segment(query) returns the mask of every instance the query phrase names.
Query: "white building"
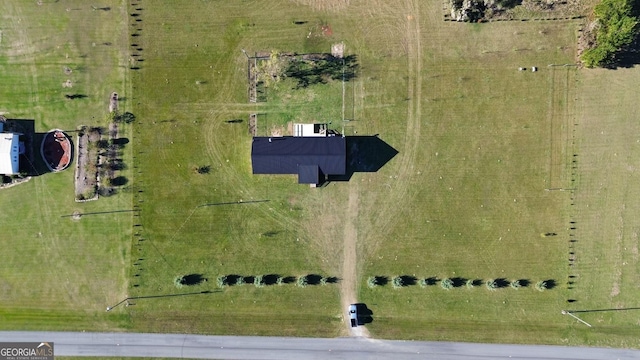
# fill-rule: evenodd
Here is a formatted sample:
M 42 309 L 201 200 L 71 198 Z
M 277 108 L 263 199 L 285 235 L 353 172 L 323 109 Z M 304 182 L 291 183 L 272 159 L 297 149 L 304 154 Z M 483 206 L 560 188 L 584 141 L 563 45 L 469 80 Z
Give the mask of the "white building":
M 19 134 L 13 133 L 0 133 L 0 174 L 7 175 L 19 174 L 19 157 L 20 151 L 19 138 Z

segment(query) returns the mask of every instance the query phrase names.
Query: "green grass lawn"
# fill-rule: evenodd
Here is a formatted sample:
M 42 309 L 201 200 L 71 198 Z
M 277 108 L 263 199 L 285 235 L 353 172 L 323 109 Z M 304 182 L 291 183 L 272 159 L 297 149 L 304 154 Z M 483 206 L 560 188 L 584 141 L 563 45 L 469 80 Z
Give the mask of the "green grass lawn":
M 84 204 L 74 202 L 74 164 L 62 173 L 52 173 L 34 177 L 27 183 L 0 192 L 3 254 L 4 259 L 0 265 L 0 328 L 5 329 L 111 330 L 127 328 L 129 323 L 126 314 L 108 318 L 104 316 L 105 306 L 125 297 L 132 219 L 131 213 L 115 213 L 87 216 L 76 222 L 65 216 L 76 212 L 84 213 L 131 209 L 131 195 L 126 193 Z M 0 110 L 10 119 L 33 119 L 37 132 L 46 132 L 53 128 L 65 129 L 74 138 L 73 130 L 81 124 L 102 125 L 107 112 L 109 94 L 114 90 L 126 97 L 129 89 L 124 53 L 127 39 L 124 17 L 126 10 L 118 1 L 108 1 L 103 4 L 112 8 L 108 11 L 95 11 L 83 1 L 57 3 L 44 1 L 39 7 L 35 2 L 5 1 L 0 6 L 3 25 L 0 46 L 0 75 L 6 85 L 0 91 Z M 86 98 L 67 100 L 66 94 L 83 94 Z M 123 127 L 120 136 L 130 137 L 130 129 Z M 71 81 L 73 87 L 62 87 L 67 80 Z M 125 151 L 125 162 L 131 162 Z M 65 73 L 65 67 L 70 69 L 72 73 Z
M 251 284 L 218 288 L 218 275 L 342 276 L 345 237 L 356 236 L 358 299 L 374 313 L 367 327 L 373 337 L 386 338 L 638 347 L 633 316 L 637 251 L 633 174 L 635 161 L 632 84 L 637 82 L 635 70 L 593 71 L 547 65 L 574 63 L 577 21 L 513 22 L 470 24 L 443 22 L 441 3 L 408 2 L 396 5 L 378 1 L 364 3 L 268 2 L 194 2 L 169 0 L 125 9 L 115 2 L 109 11 L 77 10 L 72 5 L 46 4 L 60 15 L 44 18 L 37 5 L 4 4 L 5 21 L 18 18 L 43 19 L 12 34 L 3 32 L 0 71 L 8 81 L 21 84 L 0 96 L 0 109 L 18 117 L 35 118 L 38 130 L 103 122 L 110 91 L 124 93 L 126 108 L 137 116 L 132 126 L 124 128 L 131 165 L 127 171 L 130 192 L 86 204 L 73 203 L 72 171 L 40 177 L 0 194 L 2 205 L 14 207 L 0 217 L 13 236 L 6 247 L 14 253 L 0 268 L 3 289 L 0 316 L 4 328 L 113 329 L 153 332 L 340 337 L 345 334 L 339 284 L 300 286 L 291 284 L 256 287 Z M 294 121 L 332 122 L 332 128 L 342 130 L 342 85 L 338 82 L 296 90 L 289 79 L 268 92 L 268 103 L 250 104 L 247 97 L 247 60 L 242 51 L 325 52 L 341 40 L 360 61 L 359 76 L 345 87 L 345 135 L 376 135 L 399 153 L 377 172 L 355 173 L 348 182 L 332 182 L 320 190 L 298 185 L 295 176 L 251 176 L 249 114 L 258 113 L 260 136 Z M 488 290 L 484 285 L 443 290 L 440 285 L 367 288 L 368 276 L 527 280 L 527 288 Z M 74 92 L 88 94 L 88 99 L 65 101 L 62 66 L 73 67 Z M 59 215 L 136 208 L 136 216 L 120 213 L 70 220 Z M 577 313 L 595 326 L 591 329 L 561 314 L 560 310 L 615 310 Z M 174 277 L 192 273 L 207 280 L 177 289 Z M 555 288 L 537 292 L 535 283 L 553 279 Z M 135 298 L 107 313 L 103 310 L 128 296 Z M 317 36 L 319 26 L 331 26 L 331 36 Z M 56 268 L 55 276 L 44 276 L 45 266 Z M 208 175 L 195 171 L 200 166 L 210 166 Z M 612 81 L 616 90 L 602 94 Z M 25 51 L 19 43 L 35 46 Z

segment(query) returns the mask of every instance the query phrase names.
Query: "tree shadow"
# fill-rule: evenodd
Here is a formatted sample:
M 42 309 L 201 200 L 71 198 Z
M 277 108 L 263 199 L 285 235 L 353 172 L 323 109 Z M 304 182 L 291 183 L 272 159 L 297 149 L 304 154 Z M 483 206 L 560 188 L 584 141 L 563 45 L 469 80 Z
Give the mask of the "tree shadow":
M 211 170 L 211 166 L 207 165 L 202 165 L 204 166 L 200 166 L 196 167 L 196 172 L 203 175 L 205 174 L 209 174 Z
M 480 286 L 484 283 L 483 279 L 474 279 L 471 284 L 475 287 Z
M 357 311 L 357 321 L 358 325 L 364 325 L 373 322 L 373 311 L 368 308 L 366 304 L 362 303 L 358 303 L 356 304 L 355 304 Z
M 455 287 L 461 287 L 465 285 L 466 284 L 468 280 L 464 278 L 460 277 L 455 277 L 450 279 L 452 282 L 452 286 Z
M 70 100 L 81 99 L 87 98 L 88 96 L 84 94 L 64 94 L 65 98 Z
M 111 140 L 111 144 L 123 147 L 125 145 L 129 143 L 129 139 L 127 138 L 117 138 Z
M 268 231 L 261 234 L 262 236 L 267 237 L 274 237 L 281 233 L 283 231 L 279 231 L 273 230 L 272 231 Z
M 532 282 L 528 279 L 519 279 L 517 280 L 522 287 L 528 287 L 531 283 Z
M 189 274 L 182 277 L 181 282 L 182 285 L 190 286 L 202 284 L 200 283 L 204 282 L 208 280 L 201 275 L 203 274 Z
M 245 276 L 246 277 L 243 277 L 245 285 L 246 284 L 254 284 L 255 278 L 255 276 Z
M 292 276 L 282 277 L 282 283 L 285 284 L 291 284 L 296 282 L 296 277 Z
M 557 286 L 557 282 L 553 279 L 547 279 L 549 280 L 544 280 L 544 288 L 547 289 L 552 289 L 556 287 Z
M 244 278 L 244 277 L 240 275 L 234 274 L 228 274 L 230 275 L 226 275 L 223 285 L 229 286 L 233 286 L 237 285 L 238 279 L 242 278 L 243 280 Z
M 510 286 L 510 281 L 504 278 L 498 278 L 494 280 L 494 282 L 496 286 L 496 288 L 505 288 L 509 286 Z
M 119 115 L 115 117 L 115 121 L 118 122 L 130 123 L 135 121 L 136 120 L 136 116 L 133 113 L 129 112 L 123 112 L 125 113 Z M 134 69 L 134 67 L 131 67 L 131 69 Z
M 430 277 L 425 279 L 425 283 L 429 286 L 433 286 L 437 284 L 440 280 L 439 278 L 435 277 Z
M 386 276 L 375 276 L 374 279 L 375 285 L 379 286 L 383 286 L 388 284 L 389 282 L 389 278 Z
M 379 136 L 346 136 L 346 170 L 345 175 L 332 175 L 328 176 L 328 181 L 349 181 L 354 172 L 376 172 L 379 170 L 394 157 L 398 154 L 398 151 L 378 137 Z
M 405 275 L 400 276 L 400 277 L 402 280 L 403 287 L 416 285 L 417 281 L 417 279 L 415 276 Z
M 335 284 L 339 282 L 341 280 L 337 277 L 327 277 L 326 280 L 327 283 L 330 284 Z
M 128 183 L 128 179 L 124 176 L 117 176 L 111 180 L 111 185 L 116 186 L 123 186 L 127 184 Z
M 321 275 L 315 274 L 309 274 L 305 277 L 307 277 L 307 284 L 310 285 L 318 285 L 320 284 L 323 277 Z
M 264 284 L 268 286 L 277 284 L 277 281 L 280 276 L 277 274 L 269 274 L 264 276 L 263 275 L 263 280 Z
M 349 55 L 342 58 L 335 57 L 330 54 L 306 54 L 291 59 L 285 71 L 285 75 L 297 81 L 296 89 L 306 88 L 312 85 L 319 84 L 327 84 L 330 80 L 347 82 L 357 77 L 359 66 L 356 54 Z

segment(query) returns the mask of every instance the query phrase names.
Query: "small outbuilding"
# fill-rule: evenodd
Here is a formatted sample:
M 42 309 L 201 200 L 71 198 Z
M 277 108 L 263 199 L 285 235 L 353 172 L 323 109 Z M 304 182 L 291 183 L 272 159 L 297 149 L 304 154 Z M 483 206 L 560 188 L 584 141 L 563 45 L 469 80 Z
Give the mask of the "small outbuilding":
M 13 175 L 19 173 L 19 161 L 20 149 L 19 134 L 15 133 L 0 133 L 0 174 L 5 175 Z
M 315 185 L 323 183 L 328 175 L 344 175 L 346 171 L 346 139 L 342 136 L 306 137 L 288 136 L 284 137 L 254 137 L 251 152 L 253 174 L 298 174 L 298 183 Z

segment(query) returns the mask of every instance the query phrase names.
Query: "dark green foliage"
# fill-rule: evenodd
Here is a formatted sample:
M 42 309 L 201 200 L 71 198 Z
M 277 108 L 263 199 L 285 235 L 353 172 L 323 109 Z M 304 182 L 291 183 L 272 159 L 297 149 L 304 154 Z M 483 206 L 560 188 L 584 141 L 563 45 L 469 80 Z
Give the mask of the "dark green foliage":
M 330 80 L 343 80 L 348 81 L 356 77 L 356 72 L 358 68 L 358 64 L 356 55 L 348 55 L 343 58 L 339 58 L 329 55 L 322 58 L 310 60 L 304 59 L 295 59 L 291 60 L 285 72 L 285 76 L 294 78 L 298 81 L 297 88 L 305 88 L 310 85 L 327 83 Z
M 199 166 L 196 168 L 196 172 L 199 174 L 206 174 L 210 173 L 211 167 L 208 165 L 202 165 L 204 166 Z
M 582 60 L 586 67 L 606 67 L 615 64 L 616 58 L 616 54 L 623 50 L 635 40 L 639 29 L 638 24 L 638 20 L 630 0 L 604 0 L 594 8 L 594 13 L 597 23 L 596 30 L 596 42 L 595 46 L 584 51 L 582 55 Z

